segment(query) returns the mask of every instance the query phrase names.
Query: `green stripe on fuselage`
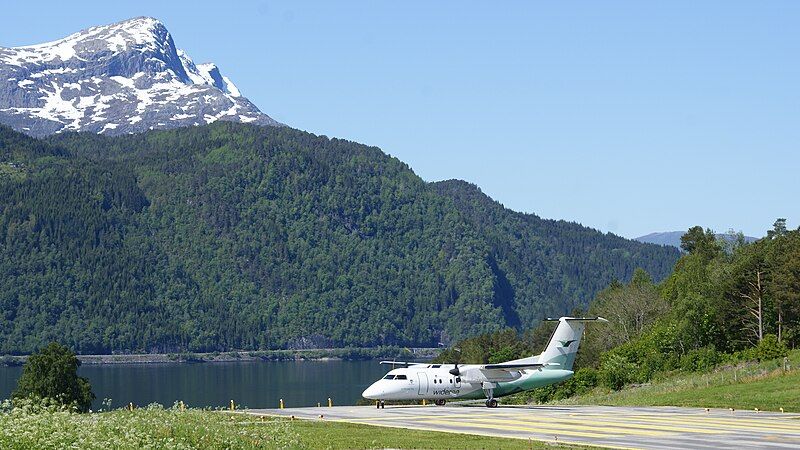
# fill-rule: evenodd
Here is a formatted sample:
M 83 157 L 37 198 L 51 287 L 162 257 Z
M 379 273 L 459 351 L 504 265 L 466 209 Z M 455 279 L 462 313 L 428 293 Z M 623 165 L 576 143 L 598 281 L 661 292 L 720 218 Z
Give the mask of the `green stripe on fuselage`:
M 508 382 L 499 382 L 493 393 L 494 397 L 501 397 L 561 382 L 570 378 L 574 373 L 574 371 L 557 369 L 553 370 L 542 369 L 542 370 L 529 371 L 519 379 Z M 482 390 L 478 390 L 460 398 L 471 399 L 481 399 L 486 397 Z

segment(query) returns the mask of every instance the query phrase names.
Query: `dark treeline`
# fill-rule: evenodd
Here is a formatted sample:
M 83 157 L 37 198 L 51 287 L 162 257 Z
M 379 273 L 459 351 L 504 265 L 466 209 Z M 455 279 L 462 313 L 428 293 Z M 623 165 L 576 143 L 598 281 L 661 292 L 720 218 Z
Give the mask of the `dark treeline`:
M 0 126 L 0 353 L 29 353 L 51 341 L 62 342 L 80 353 L 201 351 L 342 346 L 427 345 L 498 330 L 507 326 L 532 327 L 543 317 L 580 307 L 613 279 L 630 280 L 635 267 L 644 267 L 657 281 L 667 276 L 679 255 L 675 249 L 637 243 L 565 222 L 549 221 L 507 210 L 464 182 L 425 183 L 400 161 L 375 148 L 289 129 L 221 123 L 208 126 L 112 138 L 89 134 L 67 134 L 39 142 Z
M 657 375 L 677 371 L 703 371 L 722 363 L 744 360 L 776 358 L 785 355 L 788 349 L 800 347 L 800 230 L 787 230 L 785 220 L 780 218 L 764 238 L 747 245 L 741 235 L 733 239 L 718 239 L 711 230 L 693 227 L 682 237 L 682 247 L 685 252 L 668 278 L 656 285 L 644 270 L 638 270 L 627 284 L 615 281 L 598 293 L 588 310 L 576 310 L 576 314 L 601 315 L 611 323 L 589 325 L 578 356 L 575 377 L 564 384 L 534 391 L 531 395 L 539 400 L 569 396 L 600 384 L 616 390 L 629 383 L 645 383 Z M 510 329 L 465 340 L 457 346 L 461 351 L 449 350 L 440 356 L 440 361 L 493 362 L 537 354 L 543 350 L 552 328 L 552 324 L 544 324 L 521 335 Z

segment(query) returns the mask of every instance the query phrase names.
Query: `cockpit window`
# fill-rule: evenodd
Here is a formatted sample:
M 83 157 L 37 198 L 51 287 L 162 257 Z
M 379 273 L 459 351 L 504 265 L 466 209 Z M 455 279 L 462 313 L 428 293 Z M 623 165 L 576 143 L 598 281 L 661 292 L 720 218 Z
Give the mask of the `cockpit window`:
M 439 368 L 442 366 L 440 365 L 436 364 L 438 365 L 433 365 L 430 367 L 435 368 Z
M 405 375 L 397 375 L 395 379 L 400 380 L 407 380 L 407 376 Z
M 395 375 L 388 374 L 390 375 L 386 375 L 383 379 L 390 380 L 395 378 Z

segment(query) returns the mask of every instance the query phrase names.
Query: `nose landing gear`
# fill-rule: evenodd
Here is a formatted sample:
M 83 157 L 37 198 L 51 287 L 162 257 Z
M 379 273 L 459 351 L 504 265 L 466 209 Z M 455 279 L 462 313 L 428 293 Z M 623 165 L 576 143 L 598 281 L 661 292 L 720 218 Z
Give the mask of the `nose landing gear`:
M 383 400 L 378 400 L 380 401 L 376 401 L 376 408 L 379 409 L 385 409 L 385 401 Z

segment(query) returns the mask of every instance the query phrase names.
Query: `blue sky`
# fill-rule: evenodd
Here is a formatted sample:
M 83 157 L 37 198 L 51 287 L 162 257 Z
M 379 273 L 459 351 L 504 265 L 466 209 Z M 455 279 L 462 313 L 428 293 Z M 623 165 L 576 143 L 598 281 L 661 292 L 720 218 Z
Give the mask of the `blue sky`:
M 800 1 L 544 2 L 374 2 L 259 2 L 138 1 L 6 2 L 1 8 L 0 46 L 16 46 L 52 40 L 90 26 L 146 15 L 162 19 L 177 43 L 198 62 L 214 61 L 262 111 L 293 127 L 374 145 L 408 163 L 424 180 L 466 179 L 508 207 L 550 218 L 565 219 L 632 238 L 653 231 L 680 230 L 698 224 L 723 231 L 731 227 L 761 237 L 777 217 L 788 217 L 791 228 L 800 225 Z

